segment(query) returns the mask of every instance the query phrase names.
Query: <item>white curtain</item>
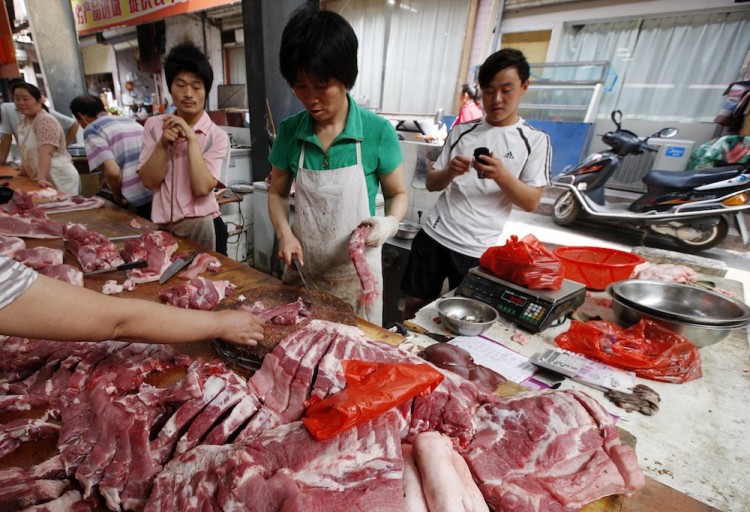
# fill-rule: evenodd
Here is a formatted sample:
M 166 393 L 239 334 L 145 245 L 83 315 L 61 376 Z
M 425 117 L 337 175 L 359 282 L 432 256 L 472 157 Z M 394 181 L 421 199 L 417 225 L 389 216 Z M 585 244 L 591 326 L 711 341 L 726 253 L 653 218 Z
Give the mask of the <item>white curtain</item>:
M 729 83 L 735 81 L 750 47 L 750 11 L 739 11 L 728 13 L 719 13 L 580 25 L 572 24 L 566 26 L 556 61 L 610 60 L 613 74 L 608 79 L 599 110 L 599 118 L 606 118 L 613 109 L 620 109 L 626 118 L 637 118 L 646 120 L 688 122 L 712 122 L 722 102 L 722 94 Z
M 451 111 L 459 83 L 459 71 L 465 37 L 470 3 L 463 0 L 336 0 L 325 2 L 325 8 L 338 12 L 351 23 L 359 39 L 359 78 L 351 93 L 357 101 L 368 107 L 391 113 L 434 114 L 438 108 L 443 108 L 446 113 Z
M 229 79 L 228 84 L 245 84 L 247 79 L 246 74 L 246 64 L 244 46 L 239 47 L 232 47 L 227 50 L 227 57 L 229 68 Z
M 352 26 L 358 38 L 358 77 L 351 93 L 359 105 L 370 108 L 378 108 L 381 104 L 381 88 L 385 51 L 386 31 L 387 27 L 386 6 L 384 0 L 336 0 L 325 3 L 326 9 L 334 11 L 342 15 Z
M 639 20 L 630 20 L 611 23 L 601 23 L 567 26 L 558 51 L 557 62 L 610 61 L 610 66 L 599 108 L 600 117 L 608 117 L 610 112 L 615 109 L 616 102 L 638 38 Z M 556 76 L 560 79 L 573 79 L 578 77 L 572 76 Z M 562 99 L 557 99 L 561 104 L 566 102 Z

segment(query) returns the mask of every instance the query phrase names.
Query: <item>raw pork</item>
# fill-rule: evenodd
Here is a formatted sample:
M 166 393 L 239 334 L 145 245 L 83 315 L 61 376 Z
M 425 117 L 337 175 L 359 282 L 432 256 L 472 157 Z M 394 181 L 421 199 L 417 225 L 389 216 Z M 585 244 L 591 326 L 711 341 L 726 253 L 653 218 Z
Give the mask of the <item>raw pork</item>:
M 7 237 L 0 234 L 0 254 L 8 257 L 13 258 L 16 252 L 27 247 L 23 239 L 16 237 L 11 236 Z
M 17 251 L 14 256 L 14 259 L 35 270 L 40 270 L 52 266 L 62 265 L 63 261 L 63 250 L 41 246 L 30 249 L 22 249 Z
M 180 273 L 180 277 L 184 279 L 190 279 L 197 278 L 202 273 L 208 270 L 215 273 L 220 271 L 222 267 L 221 263 L 218 258 L 205 252 L 198 255 L 189 266 L 187 269 Z
M 64 247 L 76 257 L 80 264 L 83 272 L 90 272 L 96 270 L 112 268 L 121 265 L 124 261 L 117 248 L 110 240 L 100 233 L 89 230 L 82 224 L 68 224 L 63 229 Z
M 62 264 L 58 265 L 53 265 L 39 269 L 39 273 L 43 274 L 61 281 L 78 286 L 83 287 L 84 280 L 83 273 L 76 267 L 66 264 Z
M 61 195 L 48 202 L 40 203 L 37 205 L 48 214 L 54 214 L 58 213 L 84 210 L 97 209 L 103 207 L 105 203 L 104 199 L 98 196 L 85 197 L 78 195 L 74 196 L 66 195 Z
M 684 265 L 666 264 L 653 264 L 646 262 L 635 268 L 633 273 L 630 278 L 634 279 L 655 280 L 678 283 L 683 283 L 687 284 L 696 282 L 698 278 L 696 272 L 691 268 Z
M 235 286 L 229 281 L 212 281 L 201 277 L 192 279 L 186 283 L 177 285 L 161 290 L 159 294 L 159 299 L 163 302 L 180 308 L 202 310 L 212 310 L 228 295 L 232 295 Z
M 8 236 L 14 236 L 32 238 L 58 238 L 62 236 L 62 225 L 48 219 L 44 211 L 34 205 L 33 198 L 28 194 L 17 189 L 8 204 L 0 206 L 0 234 Z
M 371 228 L 369 225 L 363 225 L 354 230 L 350 239 L 349 246 L 349 254 L 360 280 L 363 289 L 361 297 L 363 304 L 369 304 L 379 296 L 377 289 L 377 282 L 368 265 L 364 254 L 365 248 L 365 242 Z
M 157 281 L 171 263 L 171 258 L 179 246 L 173 235 L 165 231 L 152 231 L 136 239 L 127 240 L 124 245 L 122 255 L 125 261 L 130 262 L 146 260 L 149 264 L 145 267 L 128 270 L 128 278 L 135 283 L 143 283 Z

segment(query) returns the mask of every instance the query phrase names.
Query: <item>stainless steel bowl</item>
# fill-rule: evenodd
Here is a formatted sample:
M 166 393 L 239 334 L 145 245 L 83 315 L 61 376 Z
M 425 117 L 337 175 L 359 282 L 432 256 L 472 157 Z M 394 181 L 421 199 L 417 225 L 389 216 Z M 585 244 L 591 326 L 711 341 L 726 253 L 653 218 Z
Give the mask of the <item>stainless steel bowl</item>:
M 399 223 L 399 228 L 396 234 L 396 238 L 405 239 L 413 239 L 417 234 L 421 228 L 419 224 L 409 221 L 403 221 Z
M 612 307 L 615 316 L 620 323 L 625 326 L 629 326 L 637 322 L 642 318 L 648 318 L 682 336 L 699 348 L 714 344 L 722 340 L 729 335 L 733 329 L 741 328 L 743 325 L 735 326 L 715 326 L 696 323 L 689 323 L 676 321 L 671 319 L 665 318 L 654 311 L 645 312 L 637 309 L 613 296 Z
M 750 323 L 750 307 L 739 301 L 720 293 L 690 285 L 659 281 L 639 280 L 626 280 L 613 283 L 608 288 L 609 295 L 634 309 L 672 321 L 710 326 L 740 327 Z
M 474 299 L 463 297 L 449 297 L 438 300 L 436 305 L 439 317 L 444 325 L 452 332 L 456 334 L 467 335 L 477 335 L 482 333 L 488 329 L 499 317 L 498 313 L 494 308 L 483 302 Z

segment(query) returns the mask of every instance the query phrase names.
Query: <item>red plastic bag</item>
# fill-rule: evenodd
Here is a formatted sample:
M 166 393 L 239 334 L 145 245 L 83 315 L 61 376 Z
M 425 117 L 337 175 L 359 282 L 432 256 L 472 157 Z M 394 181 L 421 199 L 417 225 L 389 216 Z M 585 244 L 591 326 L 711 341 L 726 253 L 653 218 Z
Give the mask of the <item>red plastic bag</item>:
M 356 360 L 342 361 L 347 384 L 344 390 L 323 400 L 312 398 L 306 402 L 307 412 L 302 421 L 316 440 L 322 441 L 375 417 L 406 402 L 417 395 L 431 393 L 442 381 L 445 375 L 428 364 L 404 364 L 376 363 Z
M 623 328 L 606 321 L 594 321 L 582 322 L 573 320 L 568 331 L 555 337 L 555 341 L 560 347 L 601 361 L 612 366 L 635 372 L 637 376 L 657 381 L 681 383 L 702 377 L 700 356 L 697 347 L 681 336 L 649 319 L 642 319 L 629 328 Z
M 517 236 L 511 235 L 503 246 L 494 246 L 487 249 L 480 259 L 480 265 L 499 277 L 530 289 L 560 289 L 564 279 L 564 269 L 560 260 L 551 252 L 532 234 L 528 234 L 519 241 Z

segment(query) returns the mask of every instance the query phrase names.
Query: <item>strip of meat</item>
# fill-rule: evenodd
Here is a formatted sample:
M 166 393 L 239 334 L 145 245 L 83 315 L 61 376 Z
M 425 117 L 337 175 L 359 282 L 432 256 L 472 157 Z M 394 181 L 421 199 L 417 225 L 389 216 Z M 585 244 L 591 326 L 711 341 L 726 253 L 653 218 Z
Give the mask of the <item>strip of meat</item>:
M 60 430 L 60 426 L 56 424 L 50 423 L 43 419 L 18 419 L 5 424 L 0 425 L 0 460 L 14 451 L 26 442 L 54 437 L 58 435 Z
M 222 267 L 221 263 L 217 257 L 205 252 L 198 255 L 188 267 L 187 269 L 180 273 L 180 277 L 184 279 L 193 279 L 198 277 L 202 273 L 208 270 L 215 273 L 220 271 Z
M 0 488 L 0 504 L 6 504 L 17 503 L 23 506 L 27 506 L 55 499 L 61 496 L 64 490 L 70 483 L 65 480 L 39 480 L 14 483 L 8 483 Z
M 271 323 L 277 325 L 293 325 L 298 323 L 310 316 L 310 307 L 300 297 L 298 300 L 292 303 L 283 305 L 266 310 L 256 311 L 258 312 L 250 311 L 255 314 L 265 323 Z
M 175 454 L 182 454 L 200 443 L 201 439 L 217 421 L 219 417 L 228 409 L 236 404 L 248 394 L 245 380 L 233 373 L 229 372 L 225 376 L 225 385 L 223 390 L 212 399 L 198 416 L 194 418 L 186 433 L 180 438 L 175 448 Z
M 76 490 L 71 490 L 66 492 L 57 499 L 41 504 L 25 508 L 22 512 L 85 512 L 94 510 L 94 505 L 84 500 L 80 493 Z
M 78 195 L 59 195 L 53 200 L 36 205 L 43 210 L 49 215 L 58 213 L 76 211 L 96 209 L 103 207 L 105 203 L 104 199 L 98 196 L 85 197 Z
M 45 218 L 29 217 L 22 217 L 5 214 L 0 213 L 0 234 L 7 236 L 26 238 L 46 239 L 61 238 L 63 235 L 63 225 Z
M 18 467 L 11 467 L 0 470 L 0 487 L 10 484 L 14 484 L 19 482 L 48 479 L 51 480 L 62 480 L 65 476 L 65 472 L 63 464 L 59 455 L 55 455 L 50 458 L 36 465 L 22 468 Z
M 261 404 L 254 395 L 247 393 L 240 402 L 236 404 L 229 415 L 209 433 L 205 440 L 205 444 L 214 445 L 218 445 L 223 444 L 244 424 L 255 414 Z
M 379 296 L 377 289 L 377 282 L 368 265 L 364 254 L 365 248 L 365 242 L 371 228 L 369 225 L 363 225 L 354 230 L 350 239 L 349 246 L 349 253 L 363 288 L 361 299 L 364 304 L 369 304 Z

